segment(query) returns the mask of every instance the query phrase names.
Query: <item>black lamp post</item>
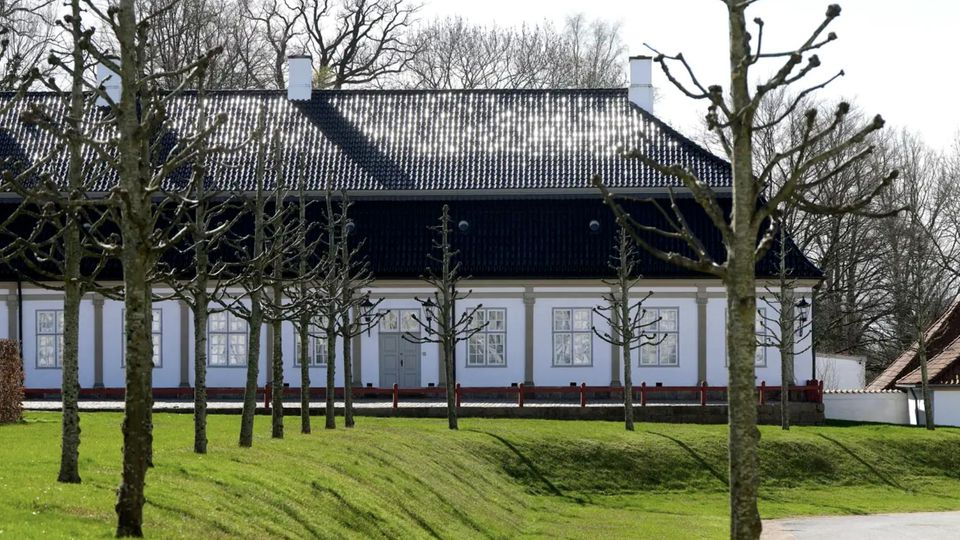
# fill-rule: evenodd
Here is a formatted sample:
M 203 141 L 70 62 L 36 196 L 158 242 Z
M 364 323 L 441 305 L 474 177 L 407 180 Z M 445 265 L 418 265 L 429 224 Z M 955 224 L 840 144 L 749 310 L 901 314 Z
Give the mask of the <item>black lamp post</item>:
M 437 306 L 437 304 L 433 302 L 432 298 L 428 297 L 427 299 L 421 302 L 422 305 L 425 310 L 426 321 L 428 326 L 432 323 L 433 318 L 434 310 Z
M 806 324 L 808 320 L 808 311 L 810 307 L 810 304 L 805 297 L 801 297 L 801 298 L 795 305 L 798 311 L 798 318 L 800 325 L 798 332 L 802 338 L 803 332 L 803 328 Z

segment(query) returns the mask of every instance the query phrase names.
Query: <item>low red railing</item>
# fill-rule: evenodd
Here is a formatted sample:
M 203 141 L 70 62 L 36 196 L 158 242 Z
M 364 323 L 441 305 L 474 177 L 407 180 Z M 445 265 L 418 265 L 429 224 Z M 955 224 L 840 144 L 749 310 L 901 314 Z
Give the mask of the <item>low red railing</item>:
M 457 408 L 462 405 L 465 395 L 492 395 L 515 394 L 517 406 L 523 408 L 528 397 L 538 394 L 577 394 L 580 407 L 587 407 L 589 394 L 623 395 L 624 388 L 620 386 L 589 386 L 585 383 L 567 386 L 527 386 L 522 383 L 509 387 L 464 387 L 459 382 L 455 386 L 455 401 Z M 729 389 L 725 386 L 708 386 L 705 381 L 695 386 L 648 386 L 645 381 L 633 387 L 634 397 L 639 396 L 639 406 L 647 406 L 651 396 L 658 394 L 671 393 L 677 394 L 694 393 L 701 406 L 707 406 L 709 392 L 725 394 Z M 392 409 L 398 409 L 401 397 L 445 396 L 446 390 L 444 386 L 434 386 L 411 388 L 401 388 L 395 383 L 391 388 L 371 387 L 355 387 L 352 391 L 353 397 L 376 396 L 390 396 Z M 787 391 L 801 394 L 803 402 L 823 403 L 823 381 L 809 380 L 804 385 L 790 386 Z M 85 388 L 80 390 L 80 398 L 124 399 L 125 389 L 121 388 Z M 193 389 L 189 387 L 153 388 L 153 397 L 163 399 L 193 399 Z M 240 387 L 215 387 L 207 389 L 207 397 L 211 399 L 241 396 L 245 390 Z M 757 387 L 758 405 L 766 404 L 768 396 L 782 391 L 782 386 L 767 386 L 764 380 Z M 32 399 L 60 396 L 60 388 L 45 389 L 25 389 L 25 398 Z M 265 408 L 269 409 L 273 393 L 271 385 L 258 389 L 258 397 L 262 395 Z M 285 387 L 283 391 L 284 397 L 300 397 L 299 387 Z M 311 397 L 325 398 L 327 390 L 323 387 L 311 388 Z M 344 397 L 344 388 L 338 387 L 334 389 L 334 397 Z

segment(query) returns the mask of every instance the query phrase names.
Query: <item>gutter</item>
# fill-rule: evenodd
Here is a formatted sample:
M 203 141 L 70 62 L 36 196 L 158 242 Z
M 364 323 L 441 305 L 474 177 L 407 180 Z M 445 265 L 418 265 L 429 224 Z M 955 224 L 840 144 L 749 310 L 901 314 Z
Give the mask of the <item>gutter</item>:
M 22 280 L 18 275 L 17 284 L 18 317 L 18 331 L 19 347 L 22 355 L 24 339 L 23 338 L 23 301 Z

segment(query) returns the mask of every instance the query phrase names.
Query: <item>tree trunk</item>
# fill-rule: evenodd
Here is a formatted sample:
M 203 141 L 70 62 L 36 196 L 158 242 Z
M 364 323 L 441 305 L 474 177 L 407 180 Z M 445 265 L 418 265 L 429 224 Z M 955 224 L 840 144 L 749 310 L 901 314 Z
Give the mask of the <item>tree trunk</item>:
M 452 430 L 458 430 L 458 413 L 456 405 L 456 384 L 454 372 L 452 346 L 444 342 L 440 342 L 442 359 L 446 375 L 446 390 L 448 417 L 448 427 Z
M 208 300 L 204 284 L 202 289 L 198 287 L 193 307 L 194 330 L 194 353 L 195 359 L 194 372 L 194 453 L 205 454 L 207 450 L 206 419 L 207 411 L 206 377 L 207 349 L 207 340 Z
M 621 288 L 621 309 L 619 315 L 619 323 L 623 329 L 621 340 L 623 343 L 622 347 L 623 377 L 624 407 L 624 413 L 625 429 L 629 431 L 635 431 L 632 388 L 632 358 L 631 349 L 633 341 L 632 330 L 624 326 L 630 324 L 631 319 L 629 315 L 629 290 L 625 291 Z
M 278 320 L 272 323 L 273 328 L 272 351 L 272 386 L 273 390 L 271 403 L 272 413 L 272 438 L 283 438 L 283 401 L 284 381 L 282 351 L 282 323 Z
M 344 311 L 344 319 L 343 324 L 345 329 L 342 335 L 342 346 L 344 377 L 344 426 L 351 429 L 355 425 L 352 407 L 352 391 L 353 385 L 352 374 L 351 333 L 352 329 L 351 320 L 351 315 L 348 309 Z
M 256 396 L 259 374 L 260 342 L 263 320 L 261 300 L 259 289 L 250 293 L 251 303 L 249 325 L 249 338 L 246 382 L 241 420 L 241 427 L 239 441 L 240 447 L 252 447 L 253 441 L 254 420 L 256 409 Z
M 78 379 L 79 325 L 79 312 L 82 292 L 79 283 L 81 250 L 78 225 L 73 217 L 68 217 L 64 237 L 65 254 L 64 313 L 62 373 L 62 449 L 58 481 L 66 483 L 81 483 L 78 464 L 80 437 L 80 422 L 78 405 L 79 383 Z
M 931 431 L 935 430 L 934 405 L 931 390 L 929 386 L 928 369 L 925 335 L 923 326 L 918 324 L 917 328 L 918 340 L 918 356 L 920 365 L 922 398 L 924 403 L 924 416 L 926 429 Z
M 795 328 L 794 293 L 792 289 L 781 284 L 780 298 L 781 302 L 780 309 L 780 324 L 781 334 L 780 338 L 781 372 L 781 426 L 783 430 L 790 430 L 790 410 L 789 387 L 794 384 L 794 358 L 796 329 Z
M 82 248 L 77 212 L 73 212 L 72 203 L 65 214 L 64 249 L 64 325 L 61 399 L 62 403 L 62 448 L 58 481 L 66 483 L 81 483 L 78 467 L 80 436 L 80 422 L 78 406 L 79 382 L 79 312 L 82 293 L 80 284 Z M 68 170 L 68 180 L 70 184 L 69 200 L 70 204 L 83 187 L 83 167 L 82 142 L 73 135 L 68 142 L 69 157 Z M 67 120 L 72 128 L 79 133 L 84 110 L 83 80 L 82 71 L 72 74 L 70 115 Z M 75 70 L 84 64 L 83 54 L 78 42 L 81 38 L 80 13 L 79 0 L 71 0 L 73 51 L 73 66 Z
M 325 429 L 336 429 L 335 414 L 335 360 L 336 352 L 335 347 L 336 343 L 335 316 L 336 311 L 330 308 L 326 328 L 327 341 L 326 346 L 327 351 L 325 405 Z
M 300 388 L 301 408 L 301 433 L 306 434 L 311 434 L 310 409 L 310 378 L 309 337 L 309 327 L 310 319 L 309 315 L 302 315 L 297 330 L 299 334 L 299 349 L 301 384 Z
M 282 337 L 282 321 L 278 318 L 272 322 L 273 331 L 272 354 L 272 386 L 273 390 L 272 399 L 272 438 L 282 438 L 284 428 L 283 419 L 283 401 L 284 383 Z M 274 302 L 278 307 L 282 299 L 282 293 L 278 285 L 274 290 Z M 275 273 L 275 279 L 282 280 L 282 273 L 278 269 Z
M 739 114 L 731 120 L 733 191 L 731 215 L 732 245 L 727 246 L 727 266 L 724 278 L 728 300 L 727 340 L 729 364 L 729 433 L 730 532 L 732 540 L 759 539 L 762 528 L 757 502 L 759 480 L 757 451 L 760 435 L 757 425 L 757 406 L 755 393 L 756 305 L 755 258 L 757 232 L 752 222 L 758 194 L 754 180 L 752 158 L 752 129 L 754 116 L 747 77 L 747 60 L 750 48 L 745 16 L 746 3 L 729 2 L 731 90 L 732 108 Z
M 151 408 L 152 367 L 151 292 L 147 277 L 151 272 L 150 249 L 152 206 L 145 184 L 150 173 L 147 163 L 149 141 L 144 143 L 138 119 L 138 89 L 140 72 L 137 53 L 135 7 L 133 0 L 120 0 L 117 15 L 121 94 L 117 109 L 119 167 L 118 182 L 123 197 L 120 205 L 121 258 L 124 285 L 126 346 L 126 376 L 125 413 L 122 425 L 123 443 L 123 462 L 121 483 L 118 489 L 115 509 L 118 517 L 116 537 L 142 536 L 145 477 L 151 453 L 152 441 Z

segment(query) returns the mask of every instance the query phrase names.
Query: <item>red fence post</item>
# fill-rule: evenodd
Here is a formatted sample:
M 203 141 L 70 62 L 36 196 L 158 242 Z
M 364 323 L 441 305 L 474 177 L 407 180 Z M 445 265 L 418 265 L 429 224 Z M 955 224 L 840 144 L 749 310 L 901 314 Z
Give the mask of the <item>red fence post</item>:
M 702 381 L 700 387 L 700 405 L 704 407 L 707 403 L 707 385 L 706 381 Z
M 817 397 L 817 403 L 822 404 L 823 402 L 824 389 L 824 385 L 823 380 L 819 380 L 817 383 L 818 392 Z
M 646 406 L 647 402 L 646 383 L 642 381 L 640 389 L 641 401 L 641 406 Z
M 455 391 L 456 401 L 456 407 L 460 409 L 462 397 L 461 386 L 461 384 L 460 383 L 456 383 Z
M 264 388 L 264 406 L 267 411 L 269 411 L 271 402 L 272 394 L 272 388 L 270 384 L 271 383 L 267 383 Z
M 587 404 L 586 389 L 586 385 L 585 383 L 581 383 L 580 390 L 580 406 L 584 408 Z
M 524 405 L 524 385 L 525 384 L 521 383 L 518 386 L 518 407 L 523 409 Z
M 399 394 L 399 388 L 397 383 L 394 383 L 392 390 L 392 407 L 395 412 L 398 408 Z
M 766 400 L 765 392 L 766 386 L 765 381 L 761 381 L 761 383 L 759 389 L 759 403 L 760 405 L 764 405 Z

